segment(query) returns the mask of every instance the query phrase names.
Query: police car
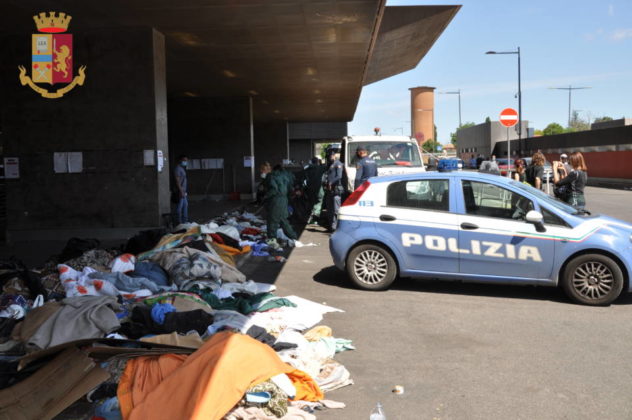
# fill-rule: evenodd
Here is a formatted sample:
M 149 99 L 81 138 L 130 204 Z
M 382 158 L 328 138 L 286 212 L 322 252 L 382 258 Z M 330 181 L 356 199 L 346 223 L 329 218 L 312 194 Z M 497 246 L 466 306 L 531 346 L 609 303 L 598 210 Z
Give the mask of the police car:
M 561 286 L 570 298 L 579 303 L 591 305 L 607 305 L 616 299 L 624 289 L 630 291 L 629 277 L 632 272 L 632 225 L 609 217 L 580 212 L 534 188 L 503 177 L 472 172 L 424 173 L 371 178 L 350 195 L 340 208 L 338 228 L 330 240 L 330 250 L 337 268 L 347 271 L 349 277 L 360 289 L 385 290 L 399 276 L 483 282 Z

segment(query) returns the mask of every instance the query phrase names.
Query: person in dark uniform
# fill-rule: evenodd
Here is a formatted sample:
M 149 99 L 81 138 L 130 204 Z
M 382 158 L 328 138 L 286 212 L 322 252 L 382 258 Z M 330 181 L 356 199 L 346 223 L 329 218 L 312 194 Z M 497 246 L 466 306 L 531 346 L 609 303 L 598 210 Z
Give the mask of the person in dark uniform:
M 295 241 L 298 237 L 288 220 L 288 200 L 290 189 L 290 180 L 288 176 L 284 171 L 281 165 L 276 165 L 272 173 L 268 174 L 264 180 L 265 189 L 266 191 L 264 199 L 264 203 L 267 215 L 267 243 L 274 248 L 277 247 L 277 230 L 280 227 L 288 238 Z
M 303 170 L 303 180 L 305 193 L 310 211 L 310 222 L 317 221 L 320 217 L 323 194 L 323 187 L 322 189 L 323 178 L 326 168 L 321 163 L 319 158 L 314 157 L 308 166 Z
M 358 158 L 356 166 L 356 173 L 354 185 L 354 189 L 356 189 L 369 178 L 373 177 L 378 175 L 378 167 L 376 162 L 372 158 L 368 157 L 368 153 L 366 148 L 362 147 L 358 147 L 356 151 Z
M 343 173 L 344 168 L 339 159 L 340 155 L 337 153 L 330 155 L 331 164 L 327 172 L 326 197 L 327 214 L 328 224 L 328 229 L 331 233 L 337 228 L 338 212 L 341 205 L 341 197 L 344 192 L 344 187 L 342 183 Z

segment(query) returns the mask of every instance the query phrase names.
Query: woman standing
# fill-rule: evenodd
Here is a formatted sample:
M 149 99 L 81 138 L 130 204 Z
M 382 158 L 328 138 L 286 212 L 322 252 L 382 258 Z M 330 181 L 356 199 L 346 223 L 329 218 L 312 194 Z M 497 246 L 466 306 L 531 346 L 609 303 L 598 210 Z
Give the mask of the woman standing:
M 523 183 L 526 181 L 526 174 L 525 161 L 522 159 L 517 159 L 515 162 L 515 169 L 516 171 L 513 176 L 516 181 Z
M 542 187 L 544 176 L 544 168 L 545 158 L 543 154 L 539 151 L 533 154 L 532 159 L 531 165 L 527 168 L 526 173 L 526 180 L 529 184 L 538 189 L 541 189 Z
M 584 188 L 587 182 L 587 168 L 583 156 L 580 152 L 575 152 L 570 155 L 570 164 L 572 168 L 571 172 L 561 179 L 557 169 L 563 169 L 563 165 L 561 162 L 557 161 L 553 163 L 553 168 L 554 182 L 556 187 L 566 187 L 568 190 L 565 201 L 577 209 L 582 211 L 585 207 L 585 203 Z M 565 170 L 561 172 L 565 173 Z

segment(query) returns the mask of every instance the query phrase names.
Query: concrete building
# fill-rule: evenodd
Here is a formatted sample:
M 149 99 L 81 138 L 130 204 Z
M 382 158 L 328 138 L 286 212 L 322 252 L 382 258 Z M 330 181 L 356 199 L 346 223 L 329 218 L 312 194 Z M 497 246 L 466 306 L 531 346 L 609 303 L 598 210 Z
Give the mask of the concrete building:
M 473 153 L 476 156 L 481 155 L 487 157 L 491 156 L 494 152 L 497 143 L 502 142 L 506 142 L 508 138 L 511 140 L 518 139 L 517 126 L 508 128 L 502 125 L 497 121 L 491 121 L 466 128 L 461 129 L 457 131 L 457 154 L 463 159 L 467 159 L 471 158 Z M 523 139 L 528 136 L 528 121 L 522 121 Z M 511 153 L 513 157 L 517 152 L 517 148 L 514 148 Z M 502 156 L 499 153 L 498 157 L 506 157 L 506 148 Z
M 25 0 L 0 2 L 0 14 L 6 19 L 0 29 L 0 140 L 6 165 L 6 212 L 9 233 L 17 237 L 41 237 L 44 231 L 52 236 L 93 234 L 99 229 L 130 231 L 162 224 L 162 215 L 170 212 L 170 169 L 177 155 L 185 153 L 192 159 L 189 181 L 192 195 L 233 192 L 248 196 L 253 193 L 257 163 L 265 160 L 278 162 L 295 154 L 299 160 L 310 155 L 308 144 L 320 138 L 346 135 L 346 123 L 352 119 L 363 86 L 416 67 L 457 12 L 460 6 L 421 6 L 385 7 L 386 0 L 325 0 L 316 2 L 304 0 L 248 2 L 187 0 L 166 3 L 147 0 L 79 1 Z M 75 76 L 84 71 L 85 79 L 66 92 L 63 84 L 21 85 L 19 65 L 30 71 L 22 76 L 36 77 L 52 69 L 31 67 L 33 53 L 40 45 L 32 41 L 32 34 L 39 34 L 33 16 L 45 11 L 42 26 L 49 25 L 48 11 L 63 12 L 72 17 L 66 30 L 73 35 L 71 67 Z M 62 98 L 48 99 L 43 92 L 64 93 Z
M 632 118 L 622 118 L 619 119 L 594 123 L 591 124 L 591 130 L 605 129 L 610 128 L 627 126 L 632 125 Z

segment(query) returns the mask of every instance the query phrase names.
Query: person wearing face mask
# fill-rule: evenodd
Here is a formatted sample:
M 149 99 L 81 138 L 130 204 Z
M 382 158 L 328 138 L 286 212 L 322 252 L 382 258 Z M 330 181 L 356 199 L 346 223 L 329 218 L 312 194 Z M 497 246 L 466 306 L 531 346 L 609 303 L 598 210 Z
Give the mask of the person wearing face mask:
M 179 198 L 176 209 L 177 220 L 177 224 L 188 223 L 188 217 L 187 178 L 186 169 L 188 162 L 188 157 L 185 155 L 181 155 L 178 159 L 178 163 L 175 167 L 173 172 L 175 180 L 175 184 L 177 189 L 176 193 L 178 194 Z
M 263 204 L 263 199 L 265 195 L 266 191 L 265 182 L 266 178 L 272 170 L 270 163 L 266 161 L 260 165 L 260 179 L 259 183 L 257 187 L 256 196 L 256 201 L 253 203 L 259 205 Z

